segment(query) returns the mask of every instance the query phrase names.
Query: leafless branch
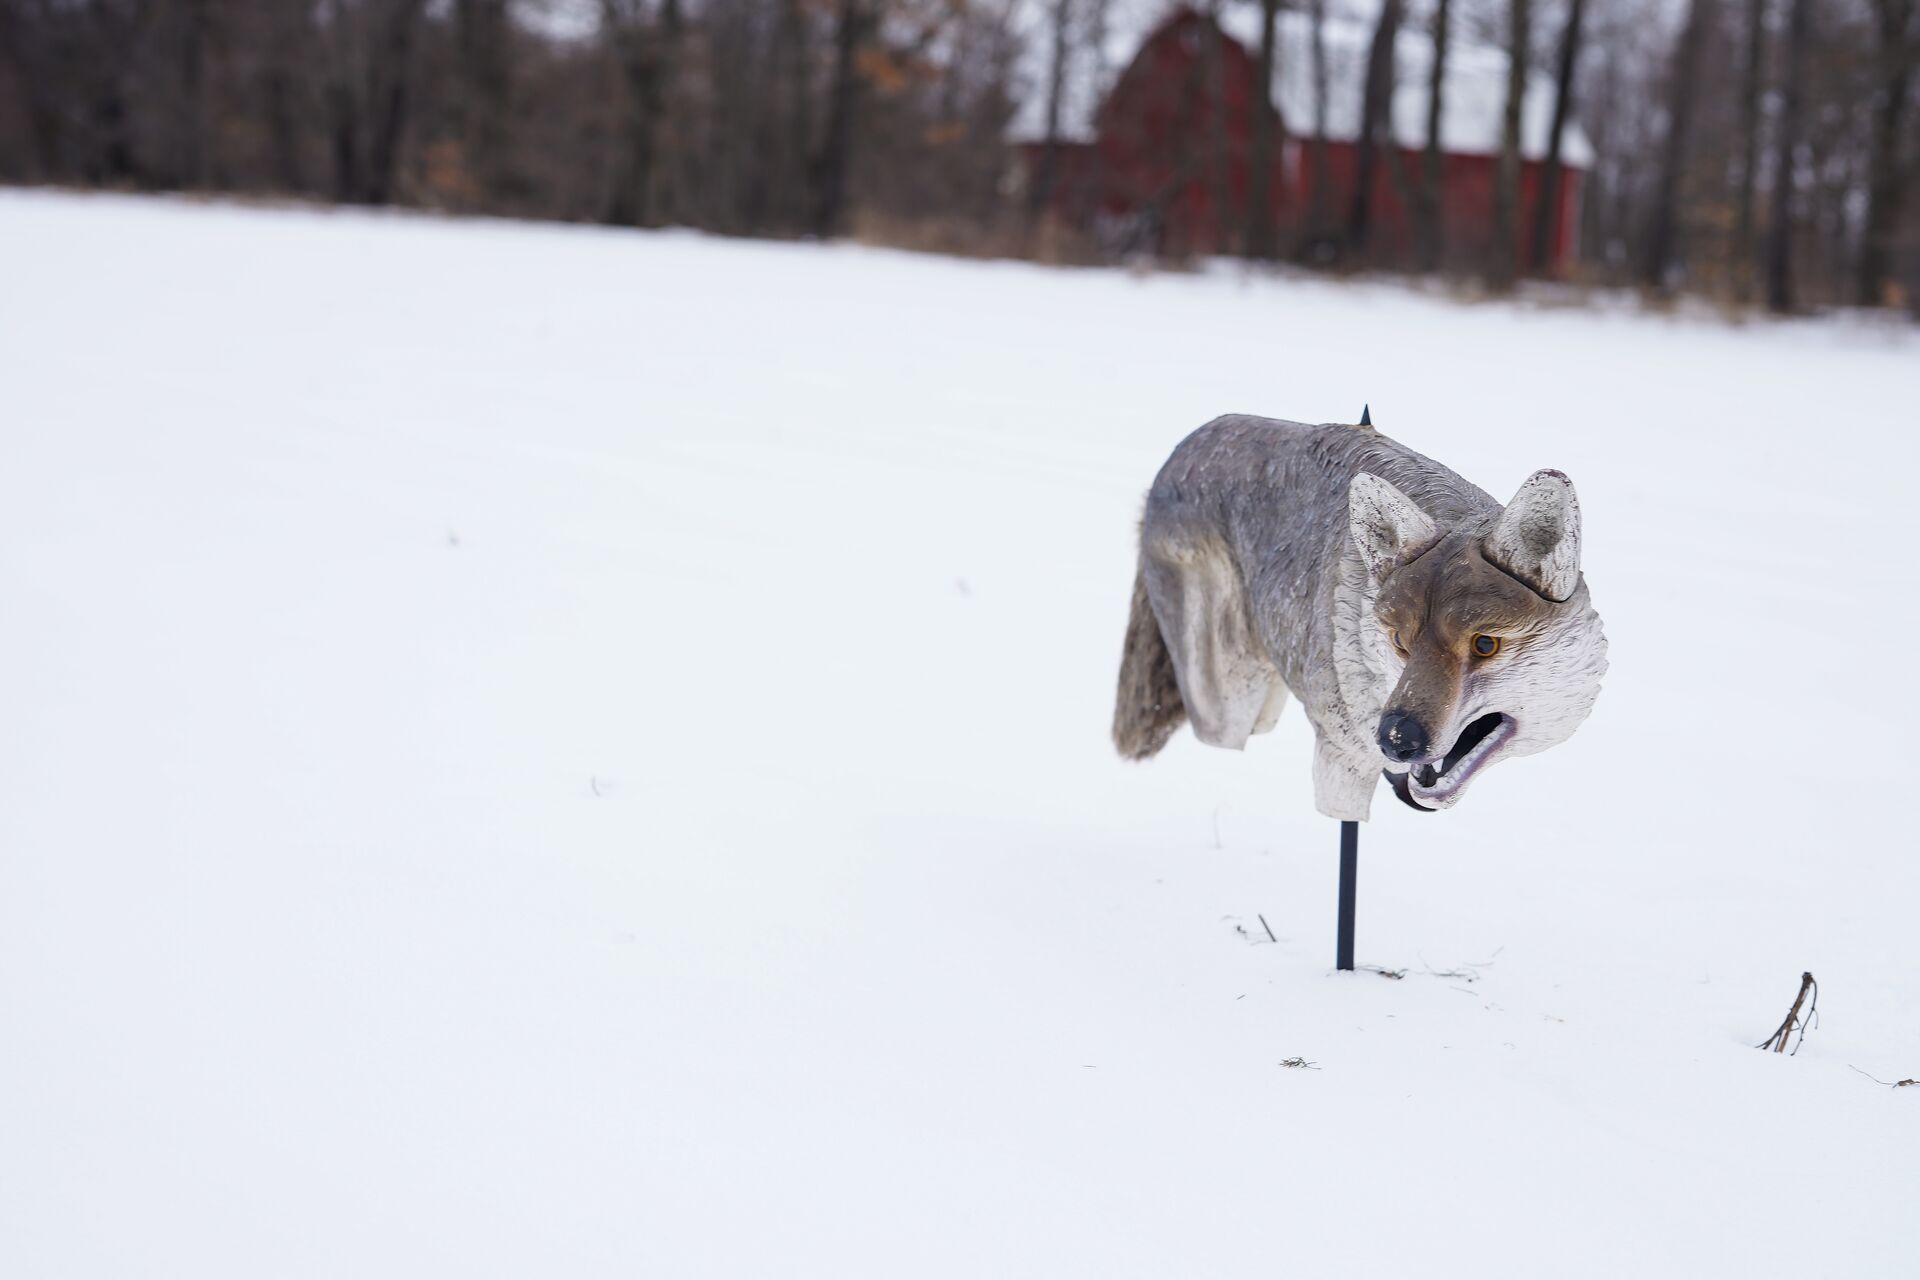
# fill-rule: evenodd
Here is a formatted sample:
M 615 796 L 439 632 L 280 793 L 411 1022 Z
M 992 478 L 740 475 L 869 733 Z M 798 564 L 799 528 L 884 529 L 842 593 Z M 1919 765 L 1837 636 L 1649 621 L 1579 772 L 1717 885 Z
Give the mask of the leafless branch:
M 1756 1046 L 1777 1053 L 1788 1052 L 1790 1057 L 1796 1054 L 1807 1030 L 1817 1022 L 1818 985 L 1811 972 L 1803 972 L 1799 991 L 1786 1017 L 1773 1034 Z M 1806 1015 L 1803 1021 L 1801 1014 L 1803 1002 L 1806 1004 Z M 1787 1047 L 1790 1037 L 1794 1042 L 1790 1052 Z

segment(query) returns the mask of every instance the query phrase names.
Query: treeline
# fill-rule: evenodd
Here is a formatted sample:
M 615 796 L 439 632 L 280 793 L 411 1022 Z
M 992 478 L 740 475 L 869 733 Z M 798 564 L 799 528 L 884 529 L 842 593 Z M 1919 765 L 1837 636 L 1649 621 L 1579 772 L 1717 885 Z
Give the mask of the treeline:
M 1582 115 L 1599 154 L 1585 206 L 1584 250 L 1594 273 L 1606 279 L 1765 301 L 1777 311 L 1808 304 L 1920 307 L 1920 215 L 1910 195 L 1920 147 L 1916 147 L 1916 92 L 1920 92 L 1920 7 L 1912 0 L 1678 0 L 1650 6 L 1586 0 L 1595 28 L 1582 62 Z
M 962 251 L 1061 253 L 1028 165 L 1053 151 L 1009 141 L 1017 111 L 1058 130 L 1063 101 L 1093 101 L 1118 72 L 1111 35 L 1124 24 L 1143 35 L 1163 8 L 1152 0 L 0 0 L 0 182 L 278 195 L 641 226 L 678 224 L 743 235 L 863 235 Z M 1364 74 L 1320 90 L 1365 101 L 1370 120 L 1392 99 L 1395 30 L 1507 51 L 1515 87 L 1530 68 L 1558 82 L 1556 113 L 1583 125 L 1598 155 L 1582 191 L 1579 277 L 1765 302 L 1781 310 L 1842 303 L 1920 307 L 1920 215 L 1911 196 L 1920 74 L 1920 0 L 1385 0 L 1365 11 L 1379 28 Z M 1332 0 L 1199 0 L 1202 12 L 1228 3 L 1325 15 Z M 1263 258 L 1295 252 L 1249 226 L 1244 251 Z M 1522 242 L 1515 209 L 1500 201 L 1490 233 Z M 1262 111 L 1256 147 L 1280 146 L 1280 127 Z M 1509 100 L 1508 144 L 1519 130 L 1516 100 Z
M 1007 16 L 939 0 L 879 8 L 870 0 L 618 0 L 572 5 L 473 0 L 0 0 L 0 181 L 269 194 L 642 226 L 681 224 L 740 234 L 842 234 L 856 215 L 987 223 L 995 215 L 1017 49 Z

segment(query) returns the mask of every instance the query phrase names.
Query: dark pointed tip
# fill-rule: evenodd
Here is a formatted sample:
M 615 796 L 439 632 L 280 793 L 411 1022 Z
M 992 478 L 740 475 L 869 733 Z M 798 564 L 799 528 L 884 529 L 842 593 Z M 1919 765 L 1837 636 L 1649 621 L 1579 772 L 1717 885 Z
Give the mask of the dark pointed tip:
M 1370 409 L 1370 404 L 1368 405 L 1363 405 L 1363 412 L 1359 422 L 1360 426 L 1371 426 Z

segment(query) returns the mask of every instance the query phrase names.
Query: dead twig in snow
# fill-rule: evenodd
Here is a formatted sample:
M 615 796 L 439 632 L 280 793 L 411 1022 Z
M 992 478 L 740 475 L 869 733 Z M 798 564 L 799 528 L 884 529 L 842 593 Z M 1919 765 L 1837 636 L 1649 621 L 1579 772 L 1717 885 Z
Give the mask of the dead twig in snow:
M 1503 946 L 1495 950 L 1488 960 L 1480 962 L 1463 963 L 1454 968 L 1446 970 L 1435 970 L 1422 956 L 1421 960 L 1424 970 L 1428 975 L 1444 979 L 1461 979 L 1471 983 L 1479 981 L 1482 976 L 1479 970 L 1491 966 L 1504 950 Z
M 1372 965 L 1362 965 L 1362 969 L 1379 975 L 1392 980 L 1403 980 L 1408 971 L 1404 968 L 1398 969 L 1390 969 L 1382 966 Z
M 1908 1078 L 1890 1082 L 1882 1080 L 1848 1063 L 1850 1068 L 1877 1084 L 1886 1087 L 1894 1089 L 1905 1087 L 1920 1087 L 1920 1079 Z
M 1251 945 L 1259 945 L 1261 940 L 1241 923 L 1234 921 L 1233 926 L 1235 932 Z M 1256 913 L 1256 917 L 1262 926 L 1269 944 L 1277 944 L 1279 940 L 1262 913 Z M 1232 916 L 1227 916 L 1222 919 L 1233 920 Z
M 1294 1056 L 1281 1061 L 1279 1065 L 1288 1068 L 1316 1070 L 1321 1069 L 1318 1065 L 1298 1056 Z
M 1785 1018 L 1776 1031 L 1756 1047 L 1777 1053 L 1789 1052 L 1789 1056 L 1796 1055 L 1807 1030 L 1817 1023 L 1818 986 L 1811 972 L 1803 972 L 1799 990 Z M 1801 1018 L 1802 1003 L 1806 1003 L 1806 1017 Z M 1793 1049 L 1787 1051 L 1789 1037 L 1793 1037 Z M 1809 992 L 1813 998 L 1808 1002 Z M 1798 1036 L 1793 1036 L 1797 1027 Z

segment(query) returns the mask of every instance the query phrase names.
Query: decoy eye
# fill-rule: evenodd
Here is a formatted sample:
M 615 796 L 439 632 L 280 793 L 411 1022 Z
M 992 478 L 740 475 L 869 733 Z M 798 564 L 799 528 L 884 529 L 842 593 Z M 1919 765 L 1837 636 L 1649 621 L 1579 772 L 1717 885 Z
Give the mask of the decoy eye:
M 1498 637 L 1483 633 L 1479 633 L 1472 638 L 1471 647 L 1475 655 L 1482 658 L 1488 658 L 1498 654 L 1502 643 Z

